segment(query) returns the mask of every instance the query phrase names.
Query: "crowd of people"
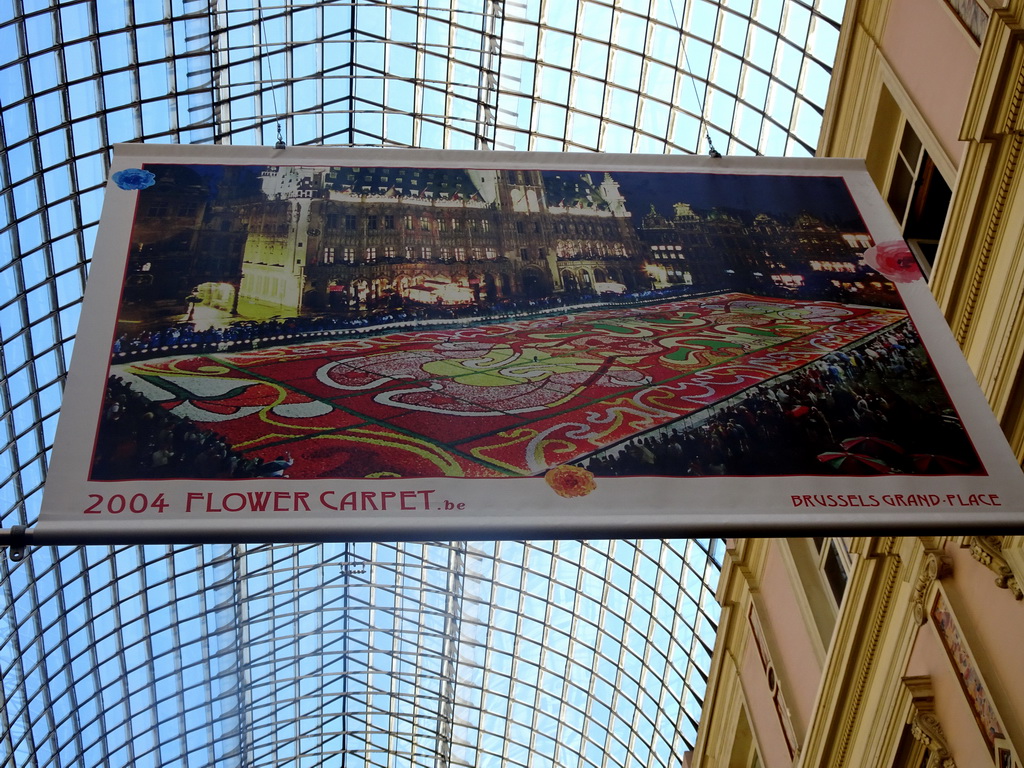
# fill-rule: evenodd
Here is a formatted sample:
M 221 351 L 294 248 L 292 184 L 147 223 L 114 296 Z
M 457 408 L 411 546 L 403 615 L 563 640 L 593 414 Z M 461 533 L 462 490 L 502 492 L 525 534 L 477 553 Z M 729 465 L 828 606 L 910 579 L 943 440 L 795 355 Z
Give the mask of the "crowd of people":
M 480 322 L 505 320 L 510 316 L 558 311 L 565 307 L 599 304 L 644 303 L 664 300 L 680 292 L 674 288 L 607 296 L 588 294 L 530 299 L 511 299 L 459 305 L 429 304 L 406 301 L 399 307 L 382 307 L 353 314 L 324 315 L 237 321 L 224 327 L 197 328 L 192 321 L 177 322 L 160 328 L 121 333 L 113 342 L 113 362 L 122 362 L 182 353 L 225 352 L 304 341 L 327 335 L 359 333 L 384 330 L 389 326 L 412 330 L 426 330 L 440 322 L 466 320 Z
M 284 454 L 266 462 L 258 457 L 246 457 L 234 450 L 225 438 L 153 403 L 120 377 L 112 376 L 107 381 L 103 410 L 92 470 L 93 480 L 199 478 L 210 479 L 283 477 L 292 463 L 290 455 Z
M 908 321 L 898 328 L 878 335 L 851 349 L 839 350 L 784 377 L 750 389 L 694 419 L 688 427 L 670 426 L 629 440 L 591 456 L 582 466 L 599 476 L 739 476 L 932 471 L 915 463 L 914 457 L 941 454 L 964 471 L 977 471 L 979 464 L 972 447 Z M 850 454 L 866 455 L 869 461 L 861 462 Z

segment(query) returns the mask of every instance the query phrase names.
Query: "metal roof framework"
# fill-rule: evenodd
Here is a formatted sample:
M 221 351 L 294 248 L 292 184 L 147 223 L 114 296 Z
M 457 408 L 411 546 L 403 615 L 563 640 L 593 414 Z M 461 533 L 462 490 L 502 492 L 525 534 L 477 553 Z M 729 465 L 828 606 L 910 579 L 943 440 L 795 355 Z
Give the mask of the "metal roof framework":
M 5 764 L 52 766 L 132 765 L 675 766 L 694 741 L 718 614 L 713 594 L 725 544 L 707 539 L 662 541 L 456 542 L 368 544 L 43 547 L 22 562 L 0 561 L 0 754 Z M 31 525 L 36 518 L 113 144 L 129 141 L 246 144 L 309 144 L 466 149 L 704 153 L 709 139 L 725 154 L 810 155 L 817 137 L 843 9 L 841 0 L 424 0 L 406 2 L 259 0 L 8 0 L 0 4 L 0 380 L 0 526 Z

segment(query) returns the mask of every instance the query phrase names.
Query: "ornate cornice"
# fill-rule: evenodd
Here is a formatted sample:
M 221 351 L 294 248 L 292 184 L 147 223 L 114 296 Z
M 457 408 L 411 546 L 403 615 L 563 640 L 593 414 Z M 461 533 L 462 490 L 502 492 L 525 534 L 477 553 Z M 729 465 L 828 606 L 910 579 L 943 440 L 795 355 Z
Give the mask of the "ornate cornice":
M 1003 536 L 972 536 L 969 541 L 970 552 L 973 558 L 984 565 L 996 574 L 995 584 L 1002 589 L 1008 589 L 1017 600 L 1024 600 L 1024 590 L 1016 575 L 1003 556 L 1002 551 Z
M 911 597 L 913 615 L 918 625 L 925 623 L 927 616 L 926 600 L 929 590 L 934 582 L 950 574 L 952 570 L 951 560 L 947 557 L 938 552 L 933 551 L 926 554 Z
M 925 768 L 956 768 L 956 764 L 951 755 L 941 725 L 933 712 L 916 710 L 910 722 L 912 736 L 928 749 L 928 759 Z
M 871 537 L 865 550 L 866 555 L 870 557 L 885 557 L 894 555 L 898 558 L 898 553 L 900 537 L 892 536 L 886 536 L 884 537 Z
M 941 725 L 934 713 L 934 698 L 932 690 L 931 679 L 927 676 L 910 676 L 902 678 L 904 685 L 910 694 L 912 707 L 909 724 L 912 736 L 927 749 L 927 757 L 926 768 L 956 768 L 956 764 L 952 757 Z

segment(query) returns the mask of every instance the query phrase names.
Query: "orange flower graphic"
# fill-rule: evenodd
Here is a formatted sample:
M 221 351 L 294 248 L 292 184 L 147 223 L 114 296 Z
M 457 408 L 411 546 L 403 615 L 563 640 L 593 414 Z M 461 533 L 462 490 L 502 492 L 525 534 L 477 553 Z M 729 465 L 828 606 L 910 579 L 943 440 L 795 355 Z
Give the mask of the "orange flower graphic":
M 562 465 L 550 469 L 545 475 L 545 481 L 560 497 L 571 498 L 587 495 L 597 488 L 593 473 L 583 468 L 571 465 Z

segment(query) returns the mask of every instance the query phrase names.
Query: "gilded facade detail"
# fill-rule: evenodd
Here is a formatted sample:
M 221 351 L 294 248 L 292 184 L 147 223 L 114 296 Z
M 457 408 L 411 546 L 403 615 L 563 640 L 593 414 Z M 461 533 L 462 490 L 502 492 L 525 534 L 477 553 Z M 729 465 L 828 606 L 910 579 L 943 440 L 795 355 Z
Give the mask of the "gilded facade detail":
M 965 344 L 972 324 L 984 281 L 993 253 L 994 245 L 1000 232 L 1006 208 L 1012 191 L 1015 187 L 1015 182 L 1022 149 L 1024 145 L 1024 136 L 1015 132 L 1010 138 L 997 188 L 994 194 L 988 222 L 976 256 L 972 271 L 963 309 L 956 330 L 956 340 L 961 346 Z
M 848 696 L 848 705 L 843 713 L 844 718 L 837 748 L 832 761 L 837 768 L 850 765 L 851 745 L 869 687 L 869 680 L 878 655 L 901 573 L 901 559 L 897 556 L 885 557 L 880 566 L 883 570 L 876 598 L 867 608 L 871 613 L 867 618 L 870 624 L 864 637 L 864 644 Z M 886 537 L 885 542 L 896 540 L 891 537 Z
M 995 584 L 1002 589 L 1008 589 L 1017 600 L 1024 600 L 1024 590 L 1017 576 L 1004 557 L 1002 551 L 1003 536 L 970 536 L 969 545 L 971 556 L 996 574 Z
M 946 735 L 934 711 L 934 697 L 931 678 L 927 676 L 906 676 L 902 681 L 911 698 L 910 732 L 914 739 L 925 747 L 927 751 L 925 760 L 922 764 L 922 768 L 956 768 L 956 764 L 951 755 Z
M 928 757 L 924 768 L 956 768 L 956 764 L 949 751 L 941 725 L 934 713 L 926 711 L 918 711 L 914 715 L 910 724 L 912 735 L 928 749 Z
M 950 559 L 937 552 L 929 552 L 925 558 L 911 598 L 913 615 L 917 624 L 924 624 L 927 619 L 926 599 L 933 583 L 950 574 L 952 569 Z

